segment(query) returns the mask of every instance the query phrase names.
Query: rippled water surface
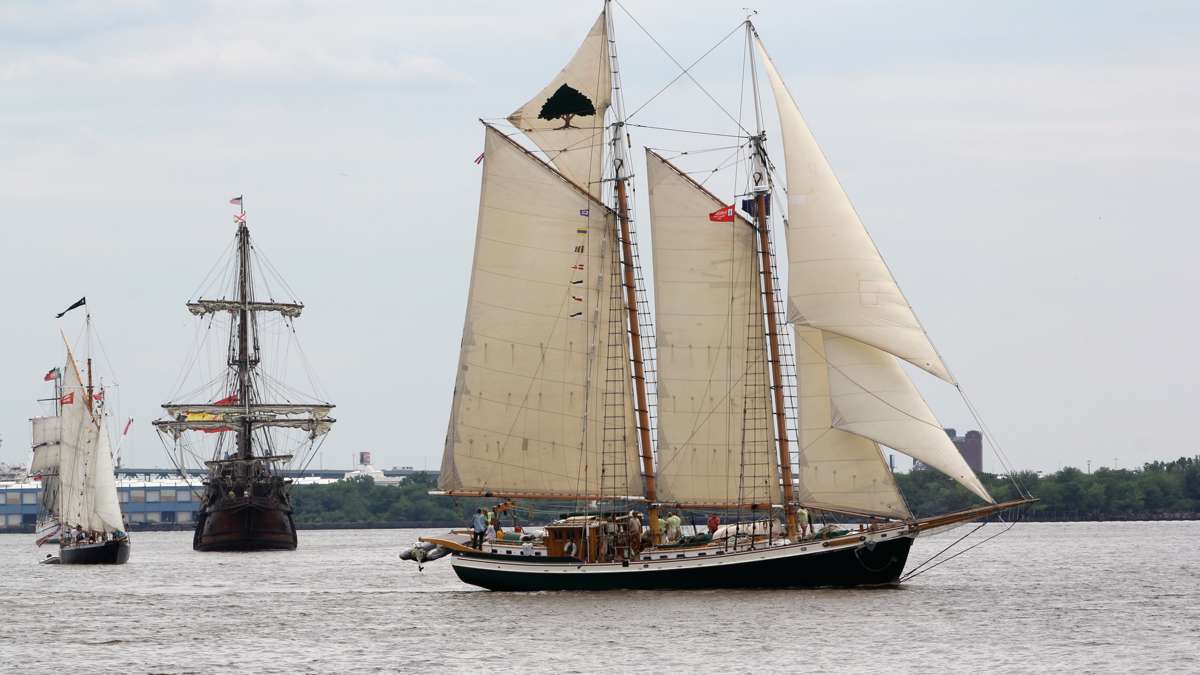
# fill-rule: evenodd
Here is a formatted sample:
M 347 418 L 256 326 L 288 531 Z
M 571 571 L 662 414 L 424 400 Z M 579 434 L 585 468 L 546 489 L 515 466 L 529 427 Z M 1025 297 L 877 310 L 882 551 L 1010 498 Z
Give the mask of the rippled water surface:
M 445 558 L 420 571 L 396 558 L 401 545 L 411 542 L 419 531 L 301 531 L 299 551 L 264 553 L 194 553 L 189 532 L 135 533 L 130 564 L 116 567 L 40 566 L 32 535 L 0 535 L 0 668 L 11 672 L 113 672 L 300 672 L 473 671 L 564 672 L 831 671 L 854 672 L 1200 672 L 1200 522 L 1160 523 L 1022 524 L 1000 537 L 897 588 L 869 590 L 637 592 L 501 594 L 475 590 L 458 582 Z M 962 529 L 918 541 L 909 560 L 910 568 L 965 533 Z

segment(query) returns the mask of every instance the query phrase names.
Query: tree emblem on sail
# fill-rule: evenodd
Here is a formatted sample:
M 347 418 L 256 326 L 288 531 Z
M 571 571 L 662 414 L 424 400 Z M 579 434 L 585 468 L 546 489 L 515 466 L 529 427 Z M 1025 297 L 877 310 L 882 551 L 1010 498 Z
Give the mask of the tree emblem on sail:
M 558 129 L 575 128 L 570 124 L 574 116 L 594 116 L 596 112 L 594 105 L 590 99 L 578 90 L 564 83 L 545 102 L 540 110 L 538 118 L 548 120 L 563 119 L 563 126 Z

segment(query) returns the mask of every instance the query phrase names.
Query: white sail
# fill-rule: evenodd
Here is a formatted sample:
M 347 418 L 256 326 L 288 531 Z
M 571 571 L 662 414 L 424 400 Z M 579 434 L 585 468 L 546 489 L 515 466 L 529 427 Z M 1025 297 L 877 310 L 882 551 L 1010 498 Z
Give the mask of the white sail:
M 600 195 L 601 168 L 604 152 L 604 118 L 611 101 L 611 81 L 606 17 L 603 11 L 571 60 L 537 95 L 508 117 L 508 121 L 521 130 L 541 149 L 560 172 L 594 195 Z
M 755 41 L 775 97 L 781 125 L 787 170 L 788 198 L 789 316 L 799 335 L 810 335 L 804 328 L 820 329 L 817 352 L 826 361 L 832 428 L 848 431 L 909 455 L 946 474 L 988 502 L 994 501 L 957 451 L 896 359 L 903 359 L 948 382 L 954 382 L 899 289 L 833 173 L 761 42 Z M 802 457 L 802 463 L 812 464 L 815 459 Z
M 99 432 L 87 408 L 86 393 L 73 357 L 69 353 L 63 372 L 61 416 L 62 433 L 60 446 L 59 487 L 60 506 L 58 512 L 60 521 L 67 527 L 79 526 L 86 528 L 91 524 L 88 517 L 91 509 L 91 488 L 89 476 Z
M 613 213 L 492 127 L 488 125 L 473 268 L 452 409 L 439 483 L 442 490 L 574 496 L 619 492 L 622 496 L 642 494 L 642 484 L 634 418 L 624 322 L 610 345 L 613 311 L 624 312 L 619 281 L 614 289 L 615 219 Z M 625 461 L 607 467 L 602 460 L 603 443 L 617 434 Z M 607 372 L 614 361 L 620 373 Z M 611 472 L 602 483 L 601 469 Z
M 798 392 L 799 396 L 799 463 L 796 471 L 799 501 L 806 505 L 829 510 L 871 514 L 904 519 L 911 515 L 885 462 L 878 445 L 872 440 L 835 427 L 823 333 L 816 329 L 796 327 Z
M 821 151 L 795 103 L 761 43 L 755 42 L 766 68 L 780 118 L 787 171 L 789 286 L 788 300 L 789 320 L 796 325 L 817 328 L 866 343 L 907 361 L 948 382 L 955 383 L 895 281 Z
M 652 151 L 647 152 L 653 250 L 657 346 L 658 396 L 657 497 L 664 503 L 731 504 L 755 497 L 779 504 L 779 482 L 766 348 L 755 228 L 739 216 L 732 222 L 711 222 L 709 214 L 725 205 Z M 740 484 L 744 475 L 756 485 Z
M 56 472 L 59 466 L 60 458 L 60 443 L 62 432 L 61 418 L 57 416 L 31 418 L 33 457 L 29 470 L 31 474 L 47 472 Z
M 109 531 L 124 530 L 115 478 L 112 450 L 107 427 L 107 416 L 102 414 L 100 418 L 94 466 L 91 476 L 91 490 L 93 498 L 89 521 L 91 528 L 96 531 Z
M 986 501 L 995 502 L 969 467 L 906 374 L 895 357 L 873 347 L 843 336 L 826 334 L 824 341 L 835 427 L 854 433 L 905 453 L 948 475 Z
M 60 446 L 59 491 L 60 507 L 58 513 L 60 521 L 68 528 L 78 525 L 86 531 L 108 531 L 123 529 L 107 433 L 102 433 L 100 424 L 88 408 L 86 400 L 86 389 L 83 385 L 74 358 L 69 353 L 63 372 L 62 433 Z

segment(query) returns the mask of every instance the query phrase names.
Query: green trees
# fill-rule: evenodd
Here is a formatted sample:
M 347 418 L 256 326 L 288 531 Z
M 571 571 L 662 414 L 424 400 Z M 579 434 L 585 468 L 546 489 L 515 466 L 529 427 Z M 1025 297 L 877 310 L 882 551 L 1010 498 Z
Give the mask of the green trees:
M 1071 466 L 1052 474 L 1040 476 L 1031 472 L 1022 472 L 1016 475 L 1029 492 L 1041 500 L 1030 508 L 1032 519 L 1108 519 L 1162 517 L 1174 514 L 1200 514 L 1200 456 L 1180 458 L 1174 461 L 1147 463 L 1139 470 L 1115 470 L 1102 468 L 1089 475 Z M 979 502 L 966 489 L 936 471 L 918 471 L 895 476 L 911 509 L 919 517 L 967 508 Z M 1008 479 L 991 474 L 981 474 L 981 479 L 991 494 L 1000 502 L 1018 495 Z
M 424 472 L 410 475 L 400 486 L 376 485 L 370 477 L 363 477 L 322 485 L 297 485 L 291 491 L 295 519 L 298 523 L 347 525 L 390 524 L 409 522 L 441 522 L 466 523 L 468 516 L 478 505 L 475 500 L 461 500 L 428 495 L 428 491 L 436 488 L 436 479 Z

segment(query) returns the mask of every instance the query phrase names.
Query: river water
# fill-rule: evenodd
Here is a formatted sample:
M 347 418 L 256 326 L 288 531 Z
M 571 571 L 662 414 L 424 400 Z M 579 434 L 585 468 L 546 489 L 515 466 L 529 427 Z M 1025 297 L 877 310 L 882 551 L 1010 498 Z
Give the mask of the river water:
M 896 588 L 863 590 L 638 592 L 509 594 L 480 591 L 459 583 L 446 559 L 429 563 L 422 573 L 396 555 L 420 530 L 301 531 L 297 552 L 194 553 L 189 532 L 135 532 L 130 563 L 116 567 L 40 566 L 32 535 L 0 535 L 0 665 L 4 672 L 418 672 L 771 672 L 775 671 L 900 672 L 1200 672 L 1200 522 L 1020 524 L 1011 531 Z M 961 529 L 917 541 L 910 558 L 910 568 L 967 532 Z

